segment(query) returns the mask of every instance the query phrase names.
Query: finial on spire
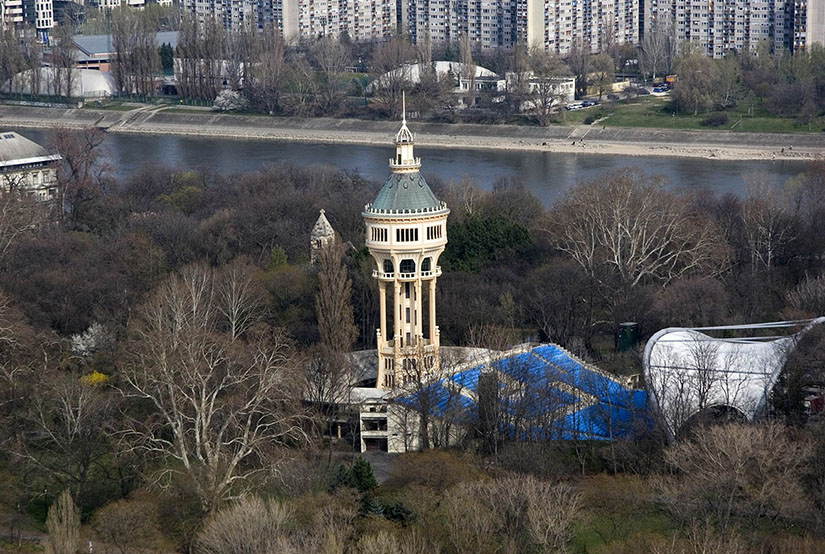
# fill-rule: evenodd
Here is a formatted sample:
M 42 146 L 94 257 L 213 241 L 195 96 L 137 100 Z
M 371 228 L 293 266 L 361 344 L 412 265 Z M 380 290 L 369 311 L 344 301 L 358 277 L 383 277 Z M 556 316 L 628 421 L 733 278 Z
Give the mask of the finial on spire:
M 323 215 L 325 214 L 325 209 L 321 208 L 323 209 L 320 209 L 320 214 Z

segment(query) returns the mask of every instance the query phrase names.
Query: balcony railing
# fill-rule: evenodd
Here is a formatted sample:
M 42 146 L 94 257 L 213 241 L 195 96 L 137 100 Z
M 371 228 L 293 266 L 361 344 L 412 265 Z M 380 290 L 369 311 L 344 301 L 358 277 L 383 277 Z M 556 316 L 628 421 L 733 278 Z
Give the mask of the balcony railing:
M 399 280 L 408 281 L 417 279 L 418 277 L 425 278 L 437 277 L 443 275 L 440 266 L 436 266 L 435 270 L 415 272 L 402 272 L 397 274 Z M 371 277 L 382 280 L 394 280 L 396 277 L 396 273 L 385 273 L 378 270 L 373 270 Z

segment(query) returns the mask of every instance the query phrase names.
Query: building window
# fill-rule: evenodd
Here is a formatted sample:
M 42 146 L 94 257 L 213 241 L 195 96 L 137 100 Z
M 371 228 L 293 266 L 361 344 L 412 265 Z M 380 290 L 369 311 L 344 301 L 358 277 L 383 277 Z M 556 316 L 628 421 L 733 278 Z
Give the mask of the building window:
M 396 229 L 396 242 L 414 242 L 418 241 L 418 228 L 403 228 L 399 229 Z
M 405 259 L 400 262 L 400 273 L 415 273 L 415 261 L 411 259 Z
M 422 266 L 421 268 L 423 272 L 427 272 L 431 271 L 432 261 L 432 260 L 429 256 L 422 261 Z
M 383 262 L 383 272 L 386 274 L 390 274 L 394 273 L 394 268 L 393 263 L 390 259 L 385 259 Z

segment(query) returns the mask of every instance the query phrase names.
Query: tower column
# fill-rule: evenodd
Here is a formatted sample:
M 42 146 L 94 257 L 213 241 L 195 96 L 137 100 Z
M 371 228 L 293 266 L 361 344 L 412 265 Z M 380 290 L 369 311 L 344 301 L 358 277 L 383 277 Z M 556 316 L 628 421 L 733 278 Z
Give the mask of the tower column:
M 403 338 L 403 305 L 401 289 L 401 283 L 396 279 L 394 282 L 394 291 L 393 308 L 395 325 L 394 332 L 394 344 L 395 352 L 398 353 L 400 349 Z
M 381 331 L 382 341 L 385 342 L 389 340 L 388 333 L 388 329 L 386 313 L 386 283 L 379 281 L 379 291 L 380 313 L 379 328 Z M 382 345 L 380 344 L 376 346 L 380 349 Z
M 415 283 L 414 321 L 414 333 L 416 337 L 416 343 L 418 343 L 420 338 L 423 338 L 423 315 L 422 311 L 423 307 L 422 290 L 422 281 L 419 277 Z
M 436 335 L 436 297 L 435 293 L 436 279 L 434 276 L 429 282 L 429 312 L 430 340 L 434 342 Z

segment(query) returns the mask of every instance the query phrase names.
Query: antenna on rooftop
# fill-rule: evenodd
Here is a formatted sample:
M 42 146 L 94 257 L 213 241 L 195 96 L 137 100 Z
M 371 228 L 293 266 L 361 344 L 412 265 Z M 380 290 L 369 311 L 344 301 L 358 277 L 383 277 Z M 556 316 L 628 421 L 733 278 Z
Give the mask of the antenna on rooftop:
M 405 92 L 406 91 L 402 90 L 402 124 L 406 124 L 406 113 L 405 96 Z

